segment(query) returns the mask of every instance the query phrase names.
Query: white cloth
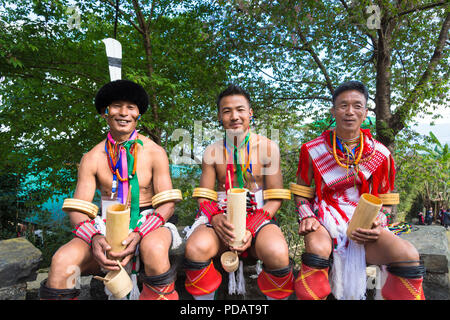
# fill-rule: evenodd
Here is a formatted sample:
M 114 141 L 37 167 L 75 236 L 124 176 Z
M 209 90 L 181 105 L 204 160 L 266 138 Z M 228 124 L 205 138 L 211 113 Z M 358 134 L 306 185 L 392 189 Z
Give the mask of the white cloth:
M 323 200 L 319 201 L 317 194 L 314 201 L 314 211 L 318 211 L 322 217 L 321 222 L 335 241 L 336 246 L 333 252 L 333 263 L 330 275 L 330 284 L 333 295 L 338 299 L 349 300 L 365 299 L 366 285 L 366 267 L 364 246 L 356 244 L 346 237 L 347 223 L 336 209 Z M 347 170 L 338 166 L 334 158 L 327 148 L 324 135 L 306 143 L 308 151 L 322 178 L 322 188 L 324 183 L 330 188 L 338 190 L 332 196 L 340 209 L 344 212 L 347 219 L 351 220 L 360 197 L 359 190 L 354 186 L 361 185 L 360 177 L 352 170 Z M 369 149 L 376 151 L 371 159 L 359 165 L 359 169 L 365 179 L 368 180 L 381 162 L 388 158 L 390 154 L 388 149 L 378 142 L 367 137 L 365 141 Z M 381 211 L 378 217 L 384 227 L 386 224 L 386 217 Z

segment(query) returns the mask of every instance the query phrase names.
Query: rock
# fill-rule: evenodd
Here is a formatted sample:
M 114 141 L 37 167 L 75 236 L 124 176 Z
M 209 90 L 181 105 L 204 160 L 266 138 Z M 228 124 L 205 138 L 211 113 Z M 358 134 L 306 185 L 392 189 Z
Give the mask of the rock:
M 26 300 L 27 290 L 27 284 L 25 283 L 19 283 L 9 286 L 0 288 L 0 300 Z
M 445 228 L 441 226 L 434 225 L 428 226 L 414 225 L 411 233 L 405 234 L 401 234 L 400 237 L 412 243 L 418 251 L 426 269 L 426 274 L 423 283 L 424 293 L 427 300 L 446 300 L 450 299 L 449 270 L 449 263 L 448 240 Z
M 428 272 L 439 273 L 448 273 L 448 240 L 446 234 L 445 228 L 441 226 L 425 226 L 415 225 L 413 228 L 413 232 L 406 234 L 401 234 L 400 237 L 410 242 L 415 246 L 424 262 Z
M 0 287 L 6 287 L 13 286 L 17 284 L 24 283 L 35 280 L 37 275 L 36 272 L 42 259 L 42 253 L 25 238 L 14 238 L 0 241 Z

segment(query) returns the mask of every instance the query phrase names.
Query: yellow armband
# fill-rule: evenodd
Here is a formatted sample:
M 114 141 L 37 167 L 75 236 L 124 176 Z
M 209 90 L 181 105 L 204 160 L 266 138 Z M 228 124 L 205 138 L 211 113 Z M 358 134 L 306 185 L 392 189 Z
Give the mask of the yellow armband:
M 378 196 L 381 200 L 384 206 L 385 205 L 395 205 L 399 204 L 399 193 L 387 193 L 385 194 L 379 194 Z
M 282 199 L 291 200 L 291 191 L 288 189 L 268 189 L 263 191 L 263 196 L 264 200 L 277 199 Z
M 290 191 L 295 195 L 310 199 L 310 198 L 314 198 L 314 194 L 315 192 L 314 188 L 304 186 L 293 183 L 291 183 L 290 186 Z
M 163 191 L 157 194 L 152 197 L 152 206 L 155 208 L 160 205 L 167 202 L 178 202 L 182 200 L 183 200 L 181 190 L 177 189 L 171 189 L 169 190 Z
M 94 204 L 90 202 L 79 199 L 72 198 L 68 198 L 64 200 L 62 208 L 63 212 L 77 211 L 88 215 L 90 219 L 94 219 L 97 215 L 99 207 Z
M 203 188 L 197 187 L 199 188 L 194 188 L 192 196 L 194 198 L 204 198 L 217 202 L 218 200 L 218 196 L 216 191 L 207 188 Z

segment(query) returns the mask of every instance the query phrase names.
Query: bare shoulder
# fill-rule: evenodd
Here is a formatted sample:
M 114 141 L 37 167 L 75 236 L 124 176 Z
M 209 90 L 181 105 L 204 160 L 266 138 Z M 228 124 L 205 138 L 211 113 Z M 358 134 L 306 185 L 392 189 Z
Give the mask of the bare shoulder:
M 278 144 L 274 141 L 264 136 L 257 134 L 253 134 L 252 140 L 253 139 L 252 143 L 255 147 L 260 148 L 265 148 L 263 149 L 269 156 L 273 153 L 279 153 L 279 148 Z
M 140 133 L 139 138 L 143 143 L 143 148 L 144 152 L 151 156 L 152 159 L 157 161 L 167 159 L 167 154 L 164 148 L 159 145 L 149 138 L 141 134 Z
M 105 142 L 105 140 L 103 140 L 82 156 L 79 169 L 81 171 L 88 172 L 92 172 L 94 173 L 94 175 L 97 170 L 98 164 L 101 158 L 105 156 L 104 146 Z
M 221 161 L 221 160 L 223 156 L 223 140 L 219 140 L 207 146 L 203 154 L 203 161 L 209 164 L 213 164 Z

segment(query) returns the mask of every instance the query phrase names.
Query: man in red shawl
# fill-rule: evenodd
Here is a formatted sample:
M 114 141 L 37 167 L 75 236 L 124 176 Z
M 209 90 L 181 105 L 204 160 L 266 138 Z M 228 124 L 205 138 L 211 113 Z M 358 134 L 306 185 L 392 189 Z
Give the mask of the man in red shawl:
M 387 272 L 387 277 L 381 292 L 384 299 L 424 299 L 422 281 L 425 270 L 419 261 L 419 254 L 411 244 L 390 232 L 387 227 L 387 218 L 392 210 L 390 204 L 395 204 L 399 201 L 392 201 L 395 175 L 394 159 L 388 149 L 373 138 L 369 130 L 359 128 L 368 114 L 367 104 L 368 90 L 362 82 L 350 81 L 338 86 L 333 95 L 333 105 L 330 111 L 336 122 L 336 128 L 324 132 L 317 138 L 302 145 L 297 175 L 297 188 L 307 190 L 314 178 L 315 188 L 310 192 L 297 192 L 295 198 L 299 220 L 299 234 L 304 236 L 306 251 L 303 255 L 301 269 L 295 283 L 295 289 L 298 299 L 325 299 L 332 292 L 337 299 L 364 299 L 366 288 L 366 264 L 381 265 L 383 270 Z M 357 228 L 348 238 L 345 232 L 362 193 L 369 193 L 383 199 L 383 206 L 371 228 L 367 229 Z

